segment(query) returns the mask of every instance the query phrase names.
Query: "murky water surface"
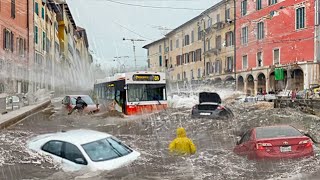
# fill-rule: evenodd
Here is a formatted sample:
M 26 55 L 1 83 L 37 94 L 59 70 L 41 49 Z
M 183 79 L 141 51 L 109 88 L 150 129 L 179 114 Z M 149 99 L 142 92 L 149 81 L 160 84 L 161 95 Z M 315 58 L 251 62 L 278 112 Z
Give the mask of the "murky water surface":
M 0 179 L 160 179 L 277 179 L 319 179 L 320 167 L 319 150 L 316 156 L 304 159 L 267 162 L 260 162 L 250 161 L 242 157 L 235 155 L 232 151 L 236 141 L 236 134 L 253 126 L 280 124 L 291 124 L 299 128 L 307 130 L 319 137 L 320 130 L 320 118 L 302 113 L 292 109 L 272 109 L 272 104 L 265 103 L 253 104 L 246 104 L 234 101 L 227 101 L 228 106 L 233 109 L 236 116 L 230 120 L 190 119 L 190 108 L 167 109 L 167 111 L 142 117 L 123 118 L 115 117 L 83 116 L 76 114 L 69 116 L 61 108 L 61 104 L 55 103 L 52 108 L 31 116 L 24 121 L 7 130 L 2 130 L 0 134 Z M 51 158 L 42 156 L 27 149 L 26 142 L 29 138 L 38 134 L 78 128 L 86 128 L 106 132 L 114 135 L 124 141 L 142 154 L 138 160 L 128 166 L 109 172 L 63 172 L 58 165 L 53 163 Z M 197 153 L 189 157 L 178 157 L 168 154 L 168 145 L 175 136 L 175 129 L 181 126 L 185 127 L 188 136 L 193 140 L 197 147 Z

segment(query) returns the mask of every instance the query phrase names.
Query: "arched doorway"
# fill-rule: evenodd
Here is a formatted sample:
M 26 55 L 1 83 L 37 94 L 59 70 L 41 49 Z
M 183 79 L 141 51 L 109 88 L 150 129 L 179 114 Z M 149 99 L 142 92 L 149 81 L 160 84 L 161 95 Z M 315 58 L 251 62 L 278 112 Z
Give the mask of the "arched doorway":
M 292 71 L 291 76 L 292 90 L 296 89 L 301 90 L 305 89 L 304 88 L 304 73 L 302 69 L 296 69 Z
M 262 73 L 260 73 L 257 77 L 258 83 L 257 92 L 261 94 L 264 92 L 266 92 L 266 78 L 264 74 Z
M 276 93 L 281 91 L 285 89 L 287 85 L 287 70 L 284 69 L 283 71 L 284 77 L 282 80 L 276 80 L 275 76 L 275 72 L 274 71 L 270 73 L 269 78 L 269 91 L 274 92 Z
M 241 76 L 238 77 L 238 81 L 237 86 L 238 84 L 237 90 L 240 91 L 244 91 L 244 78 Z
M 222 80 L 221 78 L 215 78 L 214 81 L 216 84 L 221 84 Z
M 247 88 L 246 93 L 249 95 L 254 95 L 254 78 L 251 74 L 247 76 Z
M 235 87 L 235 81 L 234 77 L 230 76 L 227 76 L 224 81 L 225 87 L 232 88 L 234 89 Z

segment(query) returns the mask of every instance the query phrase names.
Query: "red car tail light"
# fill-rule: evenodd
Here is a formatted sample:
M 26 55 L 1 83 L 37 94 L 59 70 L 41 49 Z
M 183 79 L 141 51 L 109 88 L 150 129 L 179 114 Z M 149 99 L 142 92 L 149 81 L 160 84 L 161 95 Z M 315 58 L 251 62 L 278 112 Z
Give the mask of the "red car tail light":
M 222 106 L 218 106 L 217 109 L 219 110 L 223 110 L 225 108 Z
M 267 147 L 271 147 L 273 145 L 270 143 L 257 143 L 256 145 L 256 149 L 259 150 L 263 150 Z
M 305 148 L 312 147 L 312 142 L 309 138 L 309 140 L 300 141 L 299 144 L 300 145 L 304 146 Z

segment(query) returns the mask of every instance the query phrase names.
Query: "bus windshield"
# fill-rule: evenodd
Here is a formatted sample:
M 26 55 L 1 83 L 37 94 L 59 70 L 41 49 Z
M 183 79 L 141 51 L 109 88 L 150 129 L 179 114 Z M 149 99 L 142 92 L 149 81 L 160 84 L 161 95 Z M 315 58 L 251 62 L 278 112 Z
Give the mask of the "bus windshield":
M 166 100 L 166 85 L 164 84 L 129 84 L 128 87 L 128 102 L 150 101 L 155 101 Z

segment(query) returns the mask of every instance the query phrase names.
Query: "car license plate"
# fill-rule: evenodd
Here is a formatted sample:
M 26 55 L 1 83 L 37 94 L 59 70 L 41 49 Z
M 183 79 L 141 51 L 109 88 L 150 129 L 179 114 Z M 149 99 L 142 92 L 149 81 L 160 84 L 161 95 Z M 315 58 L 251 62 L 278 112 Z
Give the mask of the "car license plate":
M 280 151 L 283 152 L 291 152 L 291 146 L 286 146 L 284 147 L 280 147 Z
M 207 116 L 212 114 L 210 113 L 200 113 L 200 115 L 204 115 Z

